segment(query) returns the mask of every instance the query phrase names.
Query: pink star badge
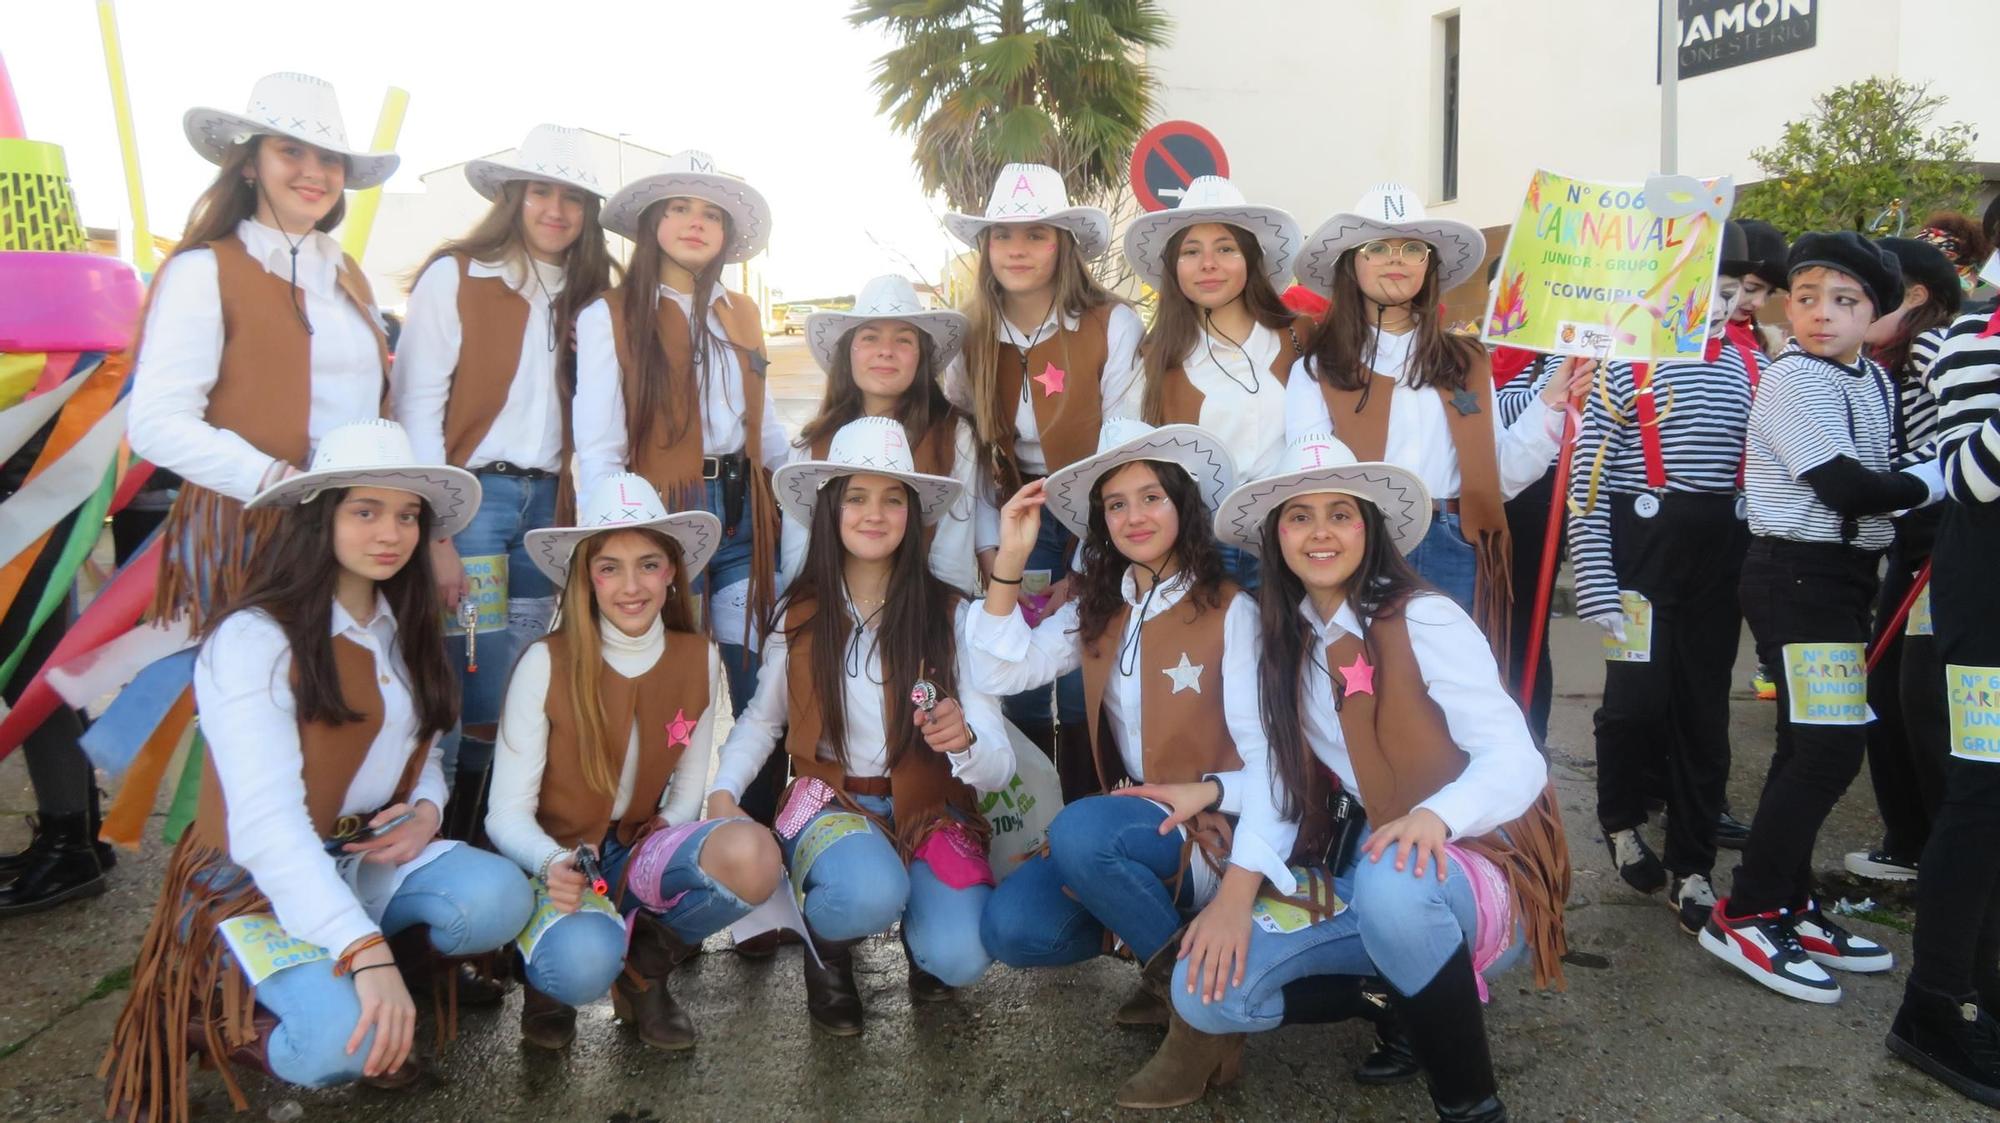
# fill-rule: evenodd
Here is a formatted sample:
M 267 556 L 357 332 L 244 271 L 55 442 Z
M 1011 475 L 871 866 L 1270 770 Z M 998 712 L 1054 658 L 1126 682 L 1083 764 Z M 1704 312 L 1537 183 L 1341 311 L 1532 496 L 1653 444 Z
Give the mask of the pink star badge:
M 669 747 L 676 745 L 686 746 L 690 744 L 692 733 L 697 726 L 697 722 L 688 719 L 683 708 L 677 708 L 676 716 L 665 726 L 669 739 Z
M 1349 696 L 1362 693 L 1374 695 L 1373 681 L 1374 667 L 1365 660 L 1364 654 L 1357 653 L 1353 664 L 1339 668 L 1344 680 L 1343 694 Z
M 1052 362 L 1046 364 L 1044 371 L 1032 379 L 1043 386 L 1045 398 L 1064 391 L 1066 373 L 1063 369 L 1055 367 Z

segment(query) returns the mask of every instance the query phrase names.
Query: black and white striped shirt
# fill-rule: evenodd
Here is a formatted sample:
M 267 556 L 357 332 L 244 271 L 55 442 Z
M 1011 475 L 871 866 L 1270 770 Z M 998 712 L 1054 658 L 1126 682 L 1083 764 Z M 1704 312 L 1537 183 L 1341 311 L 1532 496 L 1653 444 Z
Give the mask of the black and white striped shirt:
M 1887 514 L 1857 516 L 1851 521 L 1852 537 L 1844 532 L 1844 517 L 1823 504 L 1802 475 L 1842 456 L 1873 472 L 1890 471 L 1896 432 L 1894 390 L 1880 365 L 1864 357 L 1855 368 L 1811 355 L 1794 345 L 1764 372 L 1751 412 L 1746 455 L 1745 487 L 1751 531 L 1758 536 L 1808 542 L 1847 544 L 1870 550 L 1887 549 L 1893 538 L 1893 525 Z
M 1649 492 L 1631 363 L 1607 363 L 1600 387 L 1594 387 L 1585 404 L 1568 486 L 1573 516 L 1570 529 L 1571 562 L 1576 576 L 1577 614 L 1585 618 L 1618 610 L 1619 583 L 1613 564 L 1611 495 Z M 1748 372 L 1737 349 L 1725 343 L 1712 361 L 1658 364 L 1652 381 L 1667 491 L 1734 495 L 1752 403 Z M 1592 474 L 1596 475 L 1596 496 L 1591 498 Z
M 1960 503 L 2000 503 L 2000 333 L 1981 339 L 1990 321 L 1988 315 L 1961 315 L 1949 328 L 1929 373 L 1929 386 L 1937 401 L 1939 410 L 1937 442 L 1948 493 Z
M 1907 369 L 1892 373 L 1898 390 L 1899 424 L 1896 437 L 1894 463 L 1900 469 L 1936 456 L 1933 444 L 1937 427 L 1938 409 L 1936 401 L 1927 384 L 1927 375 L 1944 337 L 1945 327 L 1937 327 L 1924 332 L 1912 341 Z

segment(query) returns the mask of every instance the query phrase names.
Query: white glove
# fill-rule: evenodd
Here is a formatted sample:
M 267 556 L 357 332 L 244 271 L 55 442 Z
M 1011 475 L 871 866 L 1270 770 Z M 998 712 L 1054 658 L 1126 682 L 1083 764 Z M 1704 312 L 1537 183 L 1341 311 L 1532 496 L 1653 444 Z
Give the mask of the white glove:
M 1917 506 L 1928 506 L 1941 501 L 1945 495 L 1945 483 L 1941 462 L 1935 458 L 1904 468 L 1901 473 L 1924 482 L 1928 490 L 1928 497 L 1924 503 Z
M 1622 611 L 1612 611 L 1612 612 L 1586 617 L 1587 621 L 1603 629 L 1612 639 L 1621 644 L 1627 642 L 1626 617 Z

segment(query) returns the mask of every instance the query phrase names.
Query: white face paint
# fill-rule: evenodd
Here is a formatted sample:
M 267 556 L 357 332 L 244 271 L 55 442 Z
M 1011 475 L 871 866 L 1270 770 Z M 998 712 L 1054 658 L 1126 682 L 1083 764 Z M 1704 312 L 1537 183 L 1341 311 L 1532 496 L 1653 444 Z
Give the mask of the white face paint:
M 1707 332 L 1711 337 L 1721 332 L 1734 313 L 1741 295 L 1740 278 L 1718 275 L 1707 323 Z

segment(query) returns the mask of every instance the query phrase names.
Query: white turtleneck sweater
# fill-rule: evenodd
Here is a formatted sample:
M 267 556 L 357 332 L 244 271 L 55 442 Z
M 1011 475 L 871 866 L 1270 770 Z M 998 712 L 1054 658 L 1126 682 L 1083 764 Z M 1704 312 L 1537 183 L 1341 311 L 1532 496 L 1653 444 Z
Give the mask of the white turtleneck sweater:
M 548 644 L 535 643 L 522 654 L 509 681 L 496 748 L 486 826 L 494 847 L 531 873 L 540 870 L 545 859 L 566 849 L 540 828 L 536 815 L 548 750 L 549 723 L 544 709 L 552 668 Z M 709 767 L 714 719 L 724 689 L 719 655 L 713 643 L 708 644 L 710 700 L 660 799 L 660 815 L 670 826 L 699 819 Z M 601 650 L 612 671 L 631 679 L 650 671 L 665 651 L 664 629 L 657 618 L 645 634 L 630 637 L 605 620 L 600 622 Z M 632 797 L 639 756 L 635 721 L 609 819 L 623 816 Z

